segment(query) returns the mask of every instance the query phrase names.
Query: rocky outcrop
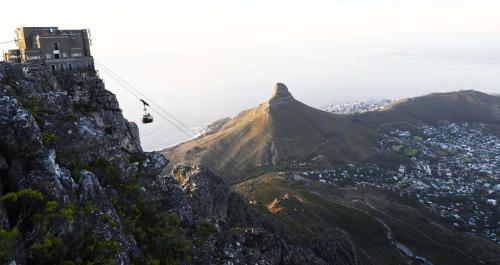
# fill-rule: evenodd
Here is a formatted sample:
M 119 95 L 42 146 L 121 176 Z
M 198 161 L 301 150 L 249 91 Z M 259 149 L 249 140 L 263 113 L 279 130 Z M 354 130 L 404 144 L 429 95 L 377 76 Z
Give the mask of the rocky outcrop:
M 120 218 L 109 199 L 108 190 L 102 186 L 104 174 L 110 172 L 103 172 L 98 176 L 91 171 L 96 161 L 110 161 L 116 158 L 126 158 L 133 154 L 142 152 L 137 135 L 137 127 L 123 118 L 114 95 L 105 89 L 101 80 L 93 73 L 75 73 L 56 76 L 42 67 L 34 68 L 32 74 L 24 75 L 19 66 L 1 64 L 0 70 L 2 78 L 0 85 L 0 177 L 3 194 L 15 194 L 24 191 L 38 192 L 47 204 L 38 203 L 29 207 L 29 213 L 23 213 L 30 199 L 25 199 L 22 204 L 7 202 L 0 206 L 0 215 L 3 228 L 18 228 L 24 236 L 31 235 L 35 244 L 42 246 L 55 238 L 69 245 L 76 244 L 74 237 L 83 232 L 117 244 L 117 250 L 113 254 L 114 260 L 121 264 L 129 264 L 131 253 L 137 252 L 137 247 L 120 223 Z M 43 214 L 50 206 L 54 208 L 68 207 L 66 214 L 71 214 L 71 220 L 46 220 L 46 227 L 32 222 L 34 212 Z M 25 260 L 18 257 L 15 263 L 49 262 L 43 257 L 29 257 Z M 86 216 L 76 216 L 77 209 L 87 204 L 94 210 Z M 116 173 L 124 173 L 123 178 L 134 171 L 133 167 L 116 167 Z M 33 250 L 33 242 L 25 242 L 28 252 Z
M 187 194 L 189 203 L 192 207 L 194 213 L 198 216 L 212 220 L 217 224 L 224 223 L 227 218 L 228 197 L 229 189 L 222 179 L 217 176 L 207 169 L 199 166 L 189 166 L 179 165 L 173 169 L 173 175 Z
M 185 191 L 173 177 L 162 175 L 153 175 L 149 177 L 141 180 L 141 185 L 148 191 L 145 195 L 148 202 L 154 204 L 154 208 L 159 211 L 163 211 L 175 214 L 184 224 L 191 224 L 193 221 L 193 207 L 189 202 Z M 154 154 L 154 159 L 160 160 L 164 158 L 158 154 Z M 152 162 L 148 159 L 148 164 Z M 166 167 L 166 162 L 162 164 Z
M 163 173 L 169 161 L 159 154 L 142 152 L 137 125 L 124 119 L 115 96 L 104 88 L 104 84 L 94 72 L 71 72 L 54 74 L 43 66 L 33 67 L 30 73 L 21 71 L 23 66 L 0 63 L 0 216 L 1 244 L 4 248 L 0 253 L 0 263 L 23 264 L 149 264 L 353 264 L 357 264 L 355 252 L 349 250 L 350 240 L 326 238 L 311 244 L 302 244 L 300 236 L 291 233 L 281 224 L 256 212 L 241 195 L 231 192 L 223 180 L 206 168 L 199 166 L 177 166 L 171 175 Z M 282 88 L 276 94 L 283 94 Z
M 269 108 L 271 109 L 285 103 L 293 101 L 294 99 L 292 95 L 289 91 L 287 86 L 286 85 L 281 83 L 277 83 L 273 89 L 272 97 L 268 100 Z
M 222 254 L 221 258 L 227 262 L 223 264 L 359 264 L 365 264 L 359 260 L 354 245 L 347 234 L 340 231 L 335 234 L 337 238 L 330 234 L 317 235 L 310 244 L 304 242 L 302 237 L 289 231 L 284 225 L 277 221 L 256 212 L 247 202 L 242 195 L 229 191 L 228 187 L 221 178 L 208 169 L 202 166 L 188 166 L 180 164 L 174 167 L 173 175 L 187 193 L 189 203 L 192 207 L 194 216 L 207 219 L 215 224 L 219 232 L 217 236 L 206 242 L 199 247 L 199 253 L 194 257 L 205 256 L 199 254 L 214 251 Z M 202 260 L 207 264 L 211 264 L 208 260 Z

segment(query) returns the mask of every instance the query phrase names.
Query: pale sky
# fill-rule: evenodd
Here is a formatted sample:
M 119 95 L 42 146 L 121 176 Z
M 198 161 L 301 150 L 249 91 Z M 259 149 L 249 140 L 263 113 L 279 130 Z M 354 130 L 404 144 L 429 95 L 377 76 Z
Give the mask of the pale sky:
M 216 0 L 110 1 L 106 0 L 68 1 L 51 1 L 49 6 L 44 1 L 26 0 L 1 12 L 0 21 L 0 42 L 14 38 L 14 29 L 18 26 L 58 26 L 62 28 L 89 28 L 92 33 L 92 53 L 97 60 L 105 64 L 191 127 L 195 127 L 228 116 L 232 116 L 267 99 L 275 82 L 285 82 L 297 99 L 315 107 L 361 99 L 378 98 L 397 98 L 420 95 L 432 92 L 468 89 L 500 93 L 500 0 L 402 0 L 398 1 L 340 0 Z M 140 128 L 144 147 L 149 150 L 174 144 L 184 138 L 158 117 L 157 122 Z M 101 74 L 109 89 L 117 94 L 126 117 L 137 122 L 141 113 L 141 104 L 105 75 Z M 11 49 L 13 44 L 0 46 L 0 50 Z

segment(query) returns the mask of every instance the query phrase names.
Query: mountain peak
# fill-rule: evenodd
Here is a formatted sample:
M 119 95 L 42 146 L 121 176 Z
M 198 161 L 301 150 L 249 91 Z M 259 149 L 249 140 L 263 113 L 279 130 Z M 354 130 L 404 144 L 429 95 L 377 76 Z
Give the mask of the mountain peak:
M 292 95 L 289 91 L 286 85 L 282 83 L 277 83 L 274 87 L 272 96 L 269 101 L 269 105 L 272 106 L 278 105 L 284 103 L 292 101 L 294 99 Z
M 273 97 L 291 96 L 290 92 L 289 92 L 288 88 L 285 84 L 281 83 L 277 83 L 274 87 L 272 97 L 275 98 Z

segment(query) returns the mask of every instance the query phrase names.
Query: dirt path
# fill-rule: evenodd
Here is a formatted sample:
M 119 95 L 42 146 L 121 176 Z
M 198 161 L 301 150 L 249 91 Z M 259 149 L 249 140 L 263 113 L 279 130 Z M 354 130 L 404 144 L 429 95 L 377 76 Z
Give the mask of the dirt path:
M 433 264 L 424 257 L 414 255 L 412 251 L 406 246 L 400 242 L 396 240 L 395 236 L 390 226 L 384 222 L 381 218 L 375 216 L 367 211 L 351 205 L 347 202 L 343 202 L 326 198 L 323 194 L 317 193 L 319 192 L 309 191 L 312 193 L 323 198 L 335 203 L 340 204 L 344 206 L 354 210 L 359 211 L 369 216 L 378 222 L 387 232 L 387 238 L 398 252 L 407 258 L 414 259 L 418 259 L 417 261 L 421 264 Z M 451 249 L 467 258 L 471 258 L 472 253 L 467 253 L 463 250 L 457 248 L 451 245 L 441 243 L 437 242 L 430 236 L 420 229 L 397 218 L 390 215 L 368 203 L 358 199 L 355 199 L 350 201 L 353 203 L 358 203 L 386 217 L 403 225 L 412 229 L 420 234 L 428 240 L 431 244 L 445 248 Z M 493 260 L 498 260 L 494 258 Z

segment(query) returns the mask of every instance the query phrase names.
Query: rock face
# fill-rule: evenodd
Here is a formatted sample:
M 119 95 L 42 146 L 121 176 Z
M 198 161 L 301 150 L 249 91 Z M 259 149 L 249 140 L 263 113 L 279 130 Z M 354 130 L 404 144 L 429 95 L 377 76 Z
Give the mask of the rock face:
M 286 85 L 281 83 L 277 83 L 273 89 L 272 97 L 270 98 L 268 102 L 269 106 L 271 109 L 284 103 L 293 101 L 294 99 L 292 95 L 289 91 Z
M 203 255 L 196 255 L 196 261 L 202 264 L 212 264 L 208 262 L 215 257 L 206 258 L 214 253 L 222 253 L 225 264 L 360 264 L 366 264 L 359 261 L 353 244 L 346 233 L 339 233 L 337 238 L 327 234 L 314 238 L 311 243 L 304 244 L 296 243 L 302 240 L 301 236 L 291 233 L 280 223 L 259 214 L 249 205 L 241 195 L 230 191 L 222 179 L 203 166 L 194 166 L 176 165 L 173 171 L 173 175 L 187 193 L 189 203 L 192 207 L 194 215 L 198 220 L 194 223 L 202 223 L 203 219 L 212 221 L 219 233 L 199 246 L 200 253 L 208 253 Z
M 169 162 L 158 153 L 145 153 L 141 149 L 136 125 L 124 119 L 115 96 L 104 88 L 104 84 L 94 72 L 71 72 L 54 74 L 44 67 L 33 67 L 31 73 L 23 73 L 22 65 L 0 64 L 0 246 L 0 264 L 241 264 L 358 264 L 354 247 L 347 238 L 323 238 L 307 243 L 301 242 L 300 236 L 290 233 L 278 222 L 256 213 L 239 194 L 231 192 L 223 180 L 209 170 L 200 166 L 178 166 L 170 176 L 162 173 Z M 276 101 L 291 97 L 284 86 L 278 85 L 276 89 Z
M 119 222 L 120 218 L 110 199 L 109 191 L 115 189 L 103 180 L 112 168 L 120 179 L 139 170 L 118 160 L 142 153 L 135 124 L 127 122 L 122 115 L 115 96 L 104 88 L 102 81 L 93 73 L 67 74 L 56 76 L 43 67 L 33 68 L 33 72 L 28 76 L 23 73 L 19 66 L 0 64 L 0 71 L 2 78 L 0 84 L 0 154 L 2 166 L 0 170 L 2 193 L 20 196 L 27 193 L 27 198 L 10 201 L 4 197 L 0 209 L 4 227 L 18 230 L 20 234 L 17 240 L 30 235 L 33 239 L 20 245 L 13 244 L 13 253 L 24 252 L 24 256 L 2 257 L 2 262 L 9 262 L 8 258 L 14 258 L 17 264 L 45 263 L 58 262 L 43 255 L 55 242 L 61 242 L 60 248 L 50 250 L 64 256 L 80 252 L 80 248 L 74 240 L 79 235 L 87 235 L 89 240 L 88 245 L 94 245 L 101 240 L 109 243 L 116 250 L 94 259 L 109 259 L 121 264 L 130 263 L 132 254 L 138 252 L 138 247 Z M 40 224 L 34 222 L 37 214 L 46 216 Z M 92 169 L 97 161 L 101 163 L 102 171 Z M 85 206 L 89 206 L 88 212 L 79 216 Z M 79 257 L 82 262 L 94 257 Z M 50 209 L 50 214 L 67 216 L 47 216 Z M 14 248 L 25 248 L 21 251 Z
M 194 213 L 199 216 L 213 220 L 217 225 L 225 221 L 227 216 L 228 198 L 228 186 L 217 176 L 208 170 L 197 166 L 194 167 L 182 166 L 181 165 L 174 168 L 173 173 L 174 176 L 186 193 L 188 197 L 189 203 L 192 207 Z

